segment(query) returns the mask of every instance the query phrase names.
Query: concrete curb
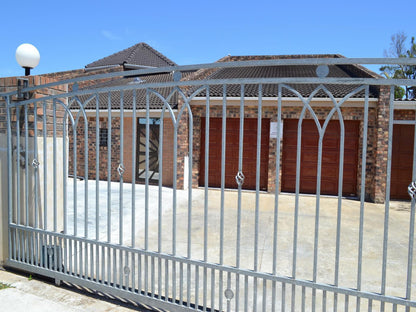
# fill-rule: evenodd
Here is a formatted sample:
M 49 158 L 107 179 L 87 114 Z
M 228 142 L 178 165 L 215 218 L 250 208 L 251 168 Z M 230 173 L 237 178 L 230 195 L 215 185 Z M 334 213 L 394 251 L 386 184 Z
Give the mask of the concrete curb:
M 13 287 L 0 290 L 0 310 L 3 312 L 57 312 L 79 312 L 83 311 L 106 312 L 125 312 L 134 310 L 137 311 L 149 311 L 132 305 L 125 304 L 120 301 L 102 297 L 97 294 L 89 294 L 78 291 L 74 288 L 75 292 L 69 287 L 58 287 L 53 284 L 43 280 L 35 278 L 31 279 L 29 276 L 0 268 L 0 282 L 11 285 Z

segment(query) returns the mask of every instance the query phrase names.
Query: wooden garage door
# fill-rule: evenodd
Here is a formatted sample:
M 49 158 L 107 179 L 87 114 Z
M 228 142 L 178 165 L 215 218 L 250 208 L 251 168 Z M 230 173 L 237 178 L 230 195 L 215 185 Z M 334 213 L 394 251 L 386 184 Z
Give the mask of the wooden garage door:
M 335 120 L 329 123 L 326 130 L 323 141 L 322 165 L 321 180 L 321 194 L 334 195 L 338 194 L 339 157 L 340 139 L 340 128 L 339 121 Z M 316 193 L 316 183 L 318 152 L 319 135 L 314 120 L 304 120 L 302 124 L 301 168 L 300 175 L 300 193 Z M 343 196 L 356 196 L 357 190 L 357 175 L 359 132 L 359 121 L 344 121 L 345 129 L 344 160 L 343 187 Z M 298 119 L 286 119 L 284 122 L 283 139 L 282 180 L 282 191 L 291 192 L 295 192 L 296 172 L 297 138 Z M 320 121 L 321 125 L 325 121 Z
M 414 125 L 407 125 L 395 124 L 393 130 L 392 156 L 391 179 L 391 194 L 390 198 L 395 199 L 405 199 L 410 200 L 407 190 L 408 186 L 412 180 L 413 160 L 414 136 Z
M 256 171 L 257 137 L 257 118 L 246 118 L 244 121 L 243 162 L 243 172 L 245 176 L 243 187 L 245 189 L 256 189 Z M 225 176 L 225 187 L 230 188 L 238 188 L 235 178 L 238 171 L 239 143 L 239 136 L 240 118 L 228 118 L 226 126 L 226 145 Z M 209 149 L 209 172 L 208 185 L 211 187 L 221 187 L 221 158 L 222 136 L 222 118 L 210 118 Z M 261 161 L 260 170 L 260 190 L 267 190 L 268 168 L 269 139 L 270 123 L 270 119 L 262 119 Z M 205 118 L 201 118 L 201 146 L 199 185 L 204 187 L 205 183 Z

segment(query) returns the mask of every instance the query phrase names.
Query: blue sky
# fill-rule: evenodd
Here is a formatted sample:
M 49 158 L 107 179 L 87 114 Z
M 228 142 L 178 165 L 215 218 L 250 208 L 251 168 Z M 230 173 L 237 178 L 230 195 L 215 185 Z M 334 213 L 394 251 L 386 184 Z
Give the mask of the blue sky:
M 402 0 L 399 7 L 394 1 L 378 0 L 329 1 L 325 0 L 258 1 L 197 1 L 126 1 L 122 0 L 114 1 L 79 0 L 67 1 L 37 1 L 2 1 L 1 12 L 0 77 L 23 75 L 23 71 L 15 61 L 15 50 L 22 43 L 31 43 L 37 47 L 41 56 L 40 64 L 31 74 L 38 74 L 82 68 L 87 64 L 141 42 L 147 43 L 180 65 L 213 62 L 226 55 L 338 53 L 348 57 L 383 57 L 383 51 L 389 47 L 391 35 L 399 31 L 405 32 L 409 37 L 416 36 L 416 24 L 412 15 L 416 10 L 416 0 Z

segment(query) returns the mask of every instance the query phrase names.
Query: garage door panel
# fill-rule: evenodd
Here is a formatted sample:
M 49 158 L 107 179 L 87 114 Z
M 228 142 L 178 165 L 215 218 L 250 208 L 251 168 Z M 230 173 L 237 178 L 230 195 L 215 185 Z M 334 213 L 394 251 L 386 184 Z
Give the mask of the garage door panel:
M 242 151 L 243 171 L 245 178 L 243 188 L 248 189 L 255 189 L 256 185 L 257 141 L 257 118 L 246 118 L 244 121 L 244 130 Z M 239 155 L 240 151 L 239 144 L 239 136 L 240 118 L 228 118 L 226 122 L 226 133 L 225 186 L 228 188 L 236 188 L 238 186 L 235 180 L 238 171 Z M 209 170 L 209 186 L 218 187 L 221 185 L 221 174 L 222 118 L 210 118 L 210 138 L 209 167 L 215 168 L 215 171 Z M 260 180 L 260 188 L 266 191 L 268 179 L 268 155 L 270 124 L 270 119 L 263 119 L 261 132 L 262 134 L 261 147 Z M 199 179 L 199 185 L 205 185 L 205 179 L 205 118 L 201 118 L 200 174 Z
M 338 177 L 338 175 L 339 171 L 337 167 L 331 166 L 326 164 L 322 166 L 321 175 L 323 180 L 324 179 L 329 177 L 333 178 L 334 177 Z M 331 181 L 333 180 L 332 178 Z
M 339 152 L 337 151 L 330 151 L 326 150 L 326 151 L 322 153 L 322 160 L 323 164 L 329 162 L 335 165 L 339 164 L 338 163 L 339 157 Z
M 340 130 L 339 121 L 333 120 L 327 126 L 322 145 L 321 193 L 337 195 L 338 191 L 339 158 L 340 152 Z M 302 126 L 302 133 L 300 185 L 300 192 L 307 193 L 316 193 L 316 183 L 319 135 L 314 120 L 304 120 Z M 343 193 L 348 195 L 352 194 L 356 194 L 357 180 L 359 125 L 359 121 L 344 121 L 345 128 Z M 296 172 L 296 148 L 293 148 L 297 139 L 297 131 L 286 131 L 286 129 L 297 129 L 298 120 L 288 119 L 284 121 L 283 151 L 282 174 L 282 190 L 292 192 L 294 191 Z M 320 121 L 321 125 L 324 121 Z
M 308 146 L 318 146 L 319 138 L 317 137 L 311 136 L 307 135 L 309 136 L 302 135 L 301 140 L 302 144 Z M 314 131 L 311 131 L 311 135 L 313 132 Z M 317 131 L 316 134 L 317 135 L 318 135 Z
M 393 130 L 392 155 L 391 184 L 390 194 L 392 199 L 404 199 L 409 200 L 410 198 L 407 192 L 407 188 L 412 180 L 413 162 L 414 134 L 414 126 L 412 125 L 395 124 Z

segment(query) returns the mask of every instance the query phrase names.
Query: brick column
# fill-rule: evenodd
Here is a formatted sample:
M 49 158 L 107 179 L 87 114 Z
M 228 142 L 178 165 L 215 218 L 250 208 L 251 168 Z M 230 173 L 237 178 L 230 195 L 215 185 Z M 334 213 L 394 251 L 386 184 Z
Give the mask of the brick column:
M 383 203 L 385 200 L 385 196 L 387 172 L 388 150 L 389 121 L 390 97 L 390 86 L 381 86 L 380 89 L 379 101 L 377 105 L 376 120 L 376 156 L 374 186 L 374 202 L 379 203 Z
M 188 176 L 185 176 L 185 173 L 189 171 L 185 166 L 185 157 L 189 157 L 189 146 L 188 142 L 189 132 L 189 128 L 188 124 L 189 122 L 188 111 L 186 106 L 182 115 L 179 122 L 177 137 L 177 188 L 182 190 L 186 184 L 183 179 L 188 179 Z M 184 104 L 181 97 L 178 101 L 178 115 L 181 110 Z M 188 185 L 188 187 L 192 187 L 192 185 Z M 192 161 L 190 158 L 188 161 Z

